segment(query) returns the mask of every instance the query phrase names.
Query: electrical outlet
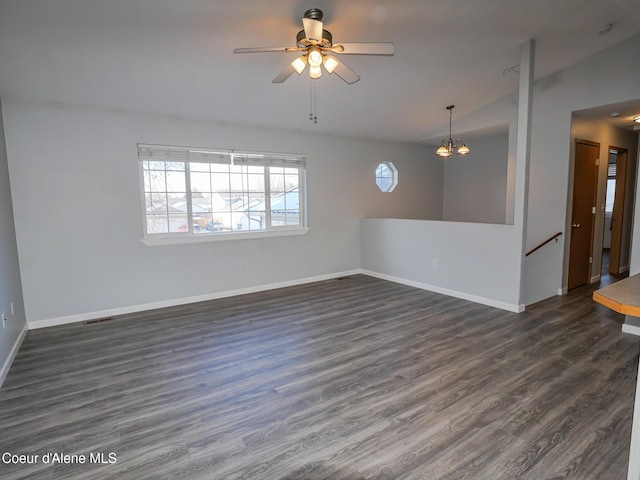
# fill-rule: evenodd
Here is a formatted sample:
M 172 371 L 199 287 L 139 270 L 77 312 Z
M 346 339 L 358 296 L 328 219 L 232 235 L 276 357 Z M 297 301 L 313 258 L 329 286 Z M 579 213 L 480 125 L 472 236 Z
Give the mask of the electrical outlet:
M 438 261 L 437 259 L 433 259 L 432 262 L 432 267 L 433 269 L 437 269 L 438 267 Z

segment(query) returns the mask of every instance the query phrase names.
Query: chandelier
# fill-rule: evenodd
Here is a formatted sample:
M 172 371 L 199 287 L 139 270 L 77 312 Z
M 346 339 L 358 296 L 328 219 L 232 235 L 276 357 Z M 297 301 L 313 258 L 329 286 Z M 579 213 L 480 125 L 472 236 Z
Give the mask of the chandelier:
M 452 115 L 452 111 L 455 106 L 454 105 L 450 105 L 445 108 L 449 111 L 450 116 L 449 121 L 449 138 L 444 140 L 439 148 L 437 149 L 436 154 L 437 155 L 444 158 L 451 158 L 455 150 L 457 155 L 466 155 L 470 153 L 470 148 L 459 139 L 454 143 L 452 139 L 451 131 Z

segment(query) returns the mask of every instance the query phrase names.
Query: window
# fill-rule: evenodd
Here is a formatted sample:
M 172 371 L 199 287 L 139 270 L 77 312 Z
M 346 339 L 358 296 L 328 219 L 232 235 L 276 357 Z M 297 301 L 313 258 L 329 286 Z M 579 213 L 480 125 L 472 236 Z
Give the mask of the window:
M 398 173 L 395 167 L 392 162 L 383 162 L 378 165 L 376 172 L 376 183 L 379 189 L 383 192 L 391 192 L 397 186 L 398 182 Z
M 144 225 L 145 237 L 183 238 L 196 236 L 242 234 L 249 232 L 270 232 L 276 230 L 305 228 L 305 179 L 306 163 L 304 157 L 297 155 L 249 152 L 241 152 L 188 147 L 177 147 L 139 144 L 138 151 L 144 199 Z
M 608 166 L 607 186 L 606 193 L 606 202 L 605 213 L 612 213 L 614 205 L 615 197 L 616 182 L 617 164 L 617 157 L 610 153 L 610 162 Z

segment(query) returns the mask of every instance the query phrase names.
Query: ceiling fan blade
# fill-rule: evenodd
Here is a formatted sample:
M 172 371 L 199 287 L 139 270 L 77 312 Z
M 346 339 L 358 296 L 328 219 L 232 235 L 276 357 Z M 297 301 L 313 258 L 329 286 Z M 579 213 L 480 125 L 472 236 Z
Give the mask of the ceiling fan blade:
M 296 71 L 293 66 L 292 64 L 289 64 L 283 71 L 272 80 L 272 83 L 282 83 L 286 80 Z
M 322 41 L 323 33 L 323 25 L 322 21 L 309 18 L 303 18 L 303 24 L 306 38 L 311 41 L 319 43 Z
M 243 53 L 253 53 L 274 52 L 294 52 L 304 50 L 304 48 L 296 47 L 255 47 L 253 48 L 235 48 L 233 51 L 234 54 Z
M 333 45 L 330 49 L 336 53 L 342 54 L 365 55 L 372 55 L 391 56 L 395 54 L 395 45 L 390 42 L 372 42 L 370 43 L 342 43 L 337 45 Z
M 348 84 L 353 84 L 360 80 L 360 76 L 343 63 L 336 59 L 337 65 L 333 71 L 337 75 L 344 81 Z

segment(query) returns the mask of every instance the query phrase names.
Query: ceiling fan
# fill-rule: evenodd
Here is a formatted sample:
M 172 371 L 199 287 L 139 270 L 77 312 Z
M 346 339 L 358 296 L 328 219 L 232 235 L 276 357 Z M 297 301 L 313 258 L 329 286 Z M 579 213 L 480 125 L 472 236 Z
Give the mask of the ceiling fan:
M 309 64 L 309 76 L 313 79 L 321 78 L 322 68 L 330 74 L 334 73 L 348 84 L 352 84 L 360 80 L 360 76 L 331 54 L 392 56 L 395 52 L 395 45 L 389 42 L 369 43 L 348 43 L 334 44 L 332 34 L 324 29 L 322 21 L 323 13 L 320 9 L 312 8 L 305 12 L 302 19 L 303 30 L 299 31 L 296 37 L 296 47 L 274 47 L 234 48 L 234 53 L 292 52 L 299 52 L 303 54 L 298 57 L 277 76 L 273 79 L 273 83 L 282 83 L 295 72 L 300 75 Z

